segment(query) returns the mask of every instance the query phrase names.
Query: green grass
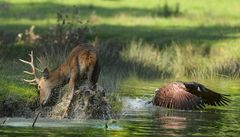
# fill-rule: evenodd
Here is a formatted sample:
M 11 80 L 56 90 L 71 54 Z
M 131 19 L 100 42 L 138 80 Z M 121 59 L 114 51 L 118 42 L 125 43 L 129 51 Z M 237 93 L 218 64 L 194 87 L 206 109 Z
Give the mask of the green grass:
M 148 97 L 146 98 L 153 97 L 155 89 L 162 87 L 162 86 L 174 81 L 196 81 L 205 85 L 209 88 L 219 93 L 230 95 L 233 100 L 238 97 L 240 88 L 239 85 L 239 79 L 234 79 L 236 80 L 230 79 L 221 78 L 207 79 L 203 79 L 193 78 L 190 80 L 187 78 L 176 78 L 172 79 L 156 80 L 143 80 L 139 79 L 136 75 L 133 75 L 122 81 L 122 84 L 119 90 L 118 89 L 119 94 L 123 96 L 138 97 Z
M 95 42 L 100 53 L 100 57 L 102 65 L 102 71 L 99 83 L 111 91 L 116 90 L 130 90 L 134 93 L 138 91 L 143 91 L 147 90 L 152 91 L 156 88 L 158 84 L 152 84 L 164 79 L 174 80 L 191 79 L 214 79 L 218 78 L 233 79 L 239 79 L 240 75 L 240 42 L 239 38 L 240 34 L 240 22 L 239 17 L 240 9 L 238 5 L 240 4 L 239 0 L 210 0 L 193 1 L 183 0 L 179 1 L 175 0 L 162 1 L 150 0 L 101 0 L 97 1 L 89 0 L 73 0 L 63 1 L 37 0 L 33 1 L 29 0 L 13 0 L 9 1 L 0 1 L 0 52 L 1 56 L 0 63 L 0 83 L 5 86 L 0 88 L 1 97 L 9 93 L 9 94 L 28 98 L 29 96 L 34 97 L 33 88 L 31 88 L 19 80 L 23 77 L 22 71 L 26 66 L 17 62 L 17 58 L 27 58 L 27 54 L 33 49 L 38 52 L 38 48 L 34 45 L 16 43 L 15 40 L 18 33 L 22 33 L 32 25 L 36 26 L 35 33 L 42 35 L 47 33 L 49 28 L 57 23 L 56 18 L 56 12 L 71 13 L 68 15 L 77 15 L 92 28 L 95 35 L 88 40 Z M 47 60 L 45 63 L 51 68 L 55 67 L 64 60 L 59 51 L 54 54 L 48 53 L 46 57 L 36 53 L 43 60 Z M 170 8 L 170 13 L 179 4 L 179 15 L 167 17 L 163 16 L 165 4 Z M 138 90 L 129 85 L 146 85 Z M 57 58 L 57 62 L 51 63 L 55 56 Z M 137 80 L 130 80 L 134 76 Z M 119 85 L 121 89 L 116 89 Z M 10 67 L 14 65 L 14 69 Z
M 16 99 L 24 100 L 28 102 L 31 102 L 35 100 L 36 98 L 37 92 L 34 88 L 34 87 L 27 85 L 22 80 L 24 76 L 22 73 L 23 68 L 18 68 L 21 67 L 20 62 L 12 61 L 4 61 L 4 63 L 1 59 L 0 71 L 1 75 L 0 84 L 1 85 L 0 90 L 0 99 L 1 101 L 12 97 Z

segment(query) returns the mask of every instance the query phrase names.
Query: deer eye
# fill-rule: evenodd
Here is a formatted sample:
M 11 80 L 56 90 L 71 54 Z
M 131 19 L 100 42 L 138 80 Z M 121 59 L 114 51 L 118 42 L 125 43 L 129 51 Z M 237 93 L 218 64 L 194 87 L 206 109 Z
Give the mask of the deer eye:
M 42 89 L 41 88 L 38 84 L 38 90 Z

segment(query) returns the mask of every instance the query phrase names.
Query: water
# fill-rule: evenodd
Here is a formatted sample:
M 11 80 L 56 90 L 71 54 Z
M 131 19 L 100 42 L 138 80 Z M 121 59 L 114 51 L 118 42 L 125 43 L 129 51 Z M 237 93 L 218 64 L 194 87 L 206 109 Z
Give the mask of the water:
M 231 84 L 220 86 L 223 91 L 227 90 L 231 97 L 232 101 L 229 106 L 219 107 L 209 107 L 201 111 L 189 111 L 171 110 L 153 106 L 146 103 L 148 99 L 139 97 L 137 98 L 123 97 L 122 101 L 123 101 L 122 115 L 120 119 L 111 121 L 95 120 L 61 120 L 39 119 L 33 129 L 31 126 L 34 119 L 15 118 L 11 118 L 6 121 L 5 125 L 0 127 L 0 136 L 50 136 L 115 136 L 117 137 L 126 136 L 132 137 L 139 136 L 178 136 L 240 136 L 240 87 L 239 82 L 230 82 Z M 104 128 L 106 123 L 108 123 L 108 128 Z M 3 117 L 0 121 L 6 120 Z

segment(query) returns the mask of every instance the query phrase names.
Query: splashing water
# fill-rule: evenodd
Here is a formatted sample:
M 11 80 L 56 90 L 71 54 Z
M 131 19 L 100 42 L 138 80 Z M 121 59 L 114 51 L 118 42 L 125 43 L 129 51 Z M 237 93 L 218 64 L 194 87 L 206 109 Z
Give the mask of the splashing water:
M 13 118 L 9 118 L 4 125 L 0 126 L 0 136 L 15 136 L 65 136 L 101 136 L 105 137 L 110 136 L 127 136 L 125 137 L 140 136 L 146 137 L 155 136 L 240 136 L 239 106 L 240 102 L 239 81 L 235 82 L 231 82 L 231 86 L 227 87 L 222 91 L 229 91 L 231 102 L 228 106 L 220 107 L 208 107 L 201 111 L 196 110 L 190 111 L 184 111 L 165 109 L 159 107 L 155 107 L 147 103 L 151 98 L 146 99 L 144 98 L 138 98 L 122 97 L 122 103 L 121 116 L 118 120 L 114 119 L 110 121 L 105 120 L 87 119 L 76 120 L 68 119 L 57 120 L 41 118 L 38 121 L 34 130 L 31 126 L 33 119 Z M 1 123 L 6 119 L 0 119 Z M 108 127 L 106 129 L 106 122 Z
M 59 119 L 61 119 L 64 113 L 67 108 L 66 108 L 70 103 L 68 110 L 68 118 L 73 119 L 82 119 L 93 118 L 106 119 L 110 119 L 111 117 L 111 110 L 110 106 L 106 100 L 105 93 L 104 89 L 101 86 L 97 85 L 97 87 L 95 91 L 91 90 L 88 85 L 81 85 L 78 90 L 74 91 L 74 94 L 72 100 L 70 101 L 67 94 L 64 94 L 62 98 L 61 97 L 57 104 L 51 107 L 47 107 L 45 108 L 42 116 L 50 118 Z

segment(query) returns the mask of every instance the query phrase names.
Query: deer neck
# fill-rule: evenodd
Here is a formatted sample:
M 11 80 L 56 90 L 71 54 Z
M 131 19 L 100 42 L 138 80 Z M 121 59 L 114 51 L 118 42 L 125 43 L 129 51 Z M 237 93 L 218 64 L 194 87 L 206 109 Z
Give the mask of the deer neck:
M 64 70 L 62 65 L 60 66 L 56 69 L 52 70 L 49 74 L 49 80 L 51 83 L 53 88 L 54 87 L 62 85 L 65 85 L 66 81 L 69 81 L 66 79 L 68 79 L 64 71 L 62 70 Z

